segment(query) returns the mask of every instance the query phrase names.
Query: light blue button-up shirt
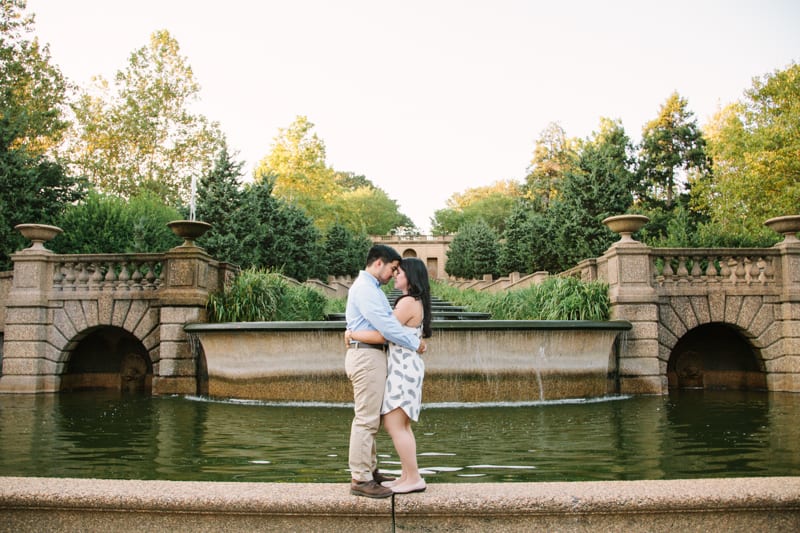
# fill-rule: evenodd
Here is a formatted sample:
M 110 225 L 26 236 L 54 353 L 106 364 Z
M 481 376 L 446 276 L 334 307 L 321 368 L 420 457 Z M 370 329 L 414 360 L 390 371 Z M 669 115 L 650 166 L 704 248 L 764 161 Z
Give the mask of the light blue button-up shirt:
M 380 332 L 386 340 L 416 351 L 421 343 L 417 335 L 404 329 L 393 313 L 391 307 L 376 278 L 362 269 L 349 290 L 346 308 L 346 318 L 347 328 L 353 331 L 376 330 Z

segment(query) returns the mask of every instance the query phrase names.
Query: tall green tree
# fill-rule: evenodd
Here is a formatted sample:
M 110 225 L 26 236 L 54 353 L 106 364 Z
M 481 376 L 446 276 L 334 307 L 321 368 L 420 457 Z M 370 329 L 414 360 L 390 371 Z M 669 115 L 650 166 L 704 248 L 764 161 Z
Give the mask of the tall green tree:
M 382 189 L 370 186 L 349 190 L 345 190 L 332 202 L 332 206 L 335 210 L 335 220 L 337 224 L 342 224 L 355 233 L 366 233 L 372 235 L 386 235 L 396 228 L 413 224 L 407 216 L 401 214 L 397 202 L 389 197 Z
M 603 226 L 602 221 L 607 216 L 623 213 L 632 205 L 632 190 L 636 180 L 633 172 L 632 145 L 619 121 L 601 119 L 599 129 L 586 139 L 573 141 L 575 158 L 568 169 L 559 177 L 558 194 L 552 198 L 548 207 L 531 207 L 532 201 L 527 200 L 517 207 L 513 217 L 509 218 L 503 240 L 499 265 L 502 274 L 514 271 L 527 272 L 540 271 L 560 272 L 573 266 L 581 260 L 600 255 L 614 241 L 614 236 Z
M 724 108 L 712 119 L 707 128 L 709 150 L 713 163 L 713 173 L 709 176 L 702 176 L 692 181 L 692 207 L 708 215 L 717 231 L 734 235 L 759 235 L 766 238 L 773 237 L 763 226 L 764 221 L 775 216 L 797 214 L 800 201 L 800 65 L 793 63 L 786 68 L 753 79 L 752 85 L 739 101 Z
M 540 205 L 547 208 L 552 200 L 557 197 L 561 181 L 566 173 L 574 167 L 577 157 L 575 141 L 567 137 L 566 132 L 558 123 L 552 122 L 541 133 L 535 144 L 533 156 L 525 178 L 526 195 L 529 199 L 534 200 L 534 205 Z
M 33 31 L 33 16 L 24 14 L 25 1 L 2 1 L 0 5 L 0 269 L 11 268 L 10 255 L 26 245 L 25 239 L 12 228 L 21 223 L 53 223 L 67 206 L 81 198 L 85 193 L 84 184 L 66 173 L 63 167 L 46 154 L 60 139 L 66 125 L 62 110 L 66 102 L 66 82 L 57 67 L 51 64 L 47 47 L 41 47 L 35 39 L 29 39 L 29 33 Z
M 333 224 L 325 236 L 322 248 L 322 257 L 324 261 L 324 270 L 327 275 L 336 276 L 356 276 L 363 267 L 364 260 L 372 243 L 366 234 L 354 234 L 344 224 Z
M 522 197 L 522 190 L 519 184 L 512 180 L 500 180 L 488 186 L 469 188 L 462 192 L 453 194 L 447 201 L 447 208 L 435 211 L 432 223 L 432 234 L 437 235 L 455 234 L 463 224 L 474 223 L 480 218 L 498 233 L 502 233 L 505 228 L 506 219 L 510 216 L 518 199 Z
M 247 268 L 251 267 L 277 269 L 287 276 L 303 281 L 311 277 L 321 277 L 325 275 L 323 263 L 320 259 L 320 248 L 321 234 L 310 219 L 301 208 L 273 196 L 274 178 L 265 175 L 261 181 L 247 185 L 244 190 L 245 195 L 241 210 L 244 233 L 240 234 L 242 245 L 242 260 L 240 266 Z
M 632 170 L 632 144 L 620 122 L 601 118 L 599 131 L 581 143 L 576 168 L 567 173 L 562 183 L 560 196 L 553 203 L 547 214 L 551 227 L 550 238 L 555 247 L 558 264 L 549 266 L 562 270 L 572 267 L 581 260 L 601 255 L 616 238 L 601 222 L 604 218 L 626 212 L 633 203 L 632 191 L 635 183 L 635 176 Z
M 226 146 L 219 153 L 213 169 L 199 180 L 197 190 L 197 198 L 196 215 L 197 219 L 207 222 L 213 227 L 203 236 L 202 244 L 208 253 L 218 260 L 240 265 L 246 261 L 247 255 L 242 247 L 242 236 L 250 231 L 247 214 L 243 212 L 245 193 L 241 183 L 243 162 L 236 161 Z
M 274 195 L 301 208 L 316 221 L 319 228 L 323 228 L 335 221 L 335 213 L 332 208 L 334 199 L 342 193 L 336 179 L 334 170 L 327 165 L 325 142 L 313 131 L 314 125 L 304 116 L 298 116 L 289 127 L 280 129 L 274 140 L 270 153 L 261 161 L 255 171 L 256 181 L 262 180 L 264 176 L 274 176 Z
M 519 199 L 506 222 L 498 258 L 498 269 L 501 274 L 516 272 L 526 274 L 530 273 L 533 265 L 533 247 L 536 240 L 535 236 L 531 231 L 531 217 L 534 213 L 527 200 Z
M 313 131 L 314 125 L 304 116 L 298 116 L 289 127 L 280 129 L 273 142 L 270 153 L 262 159 L 255 171 L 256 182 L 267 176 L 272 176 L 274 180 L 274 195 L 300 208 L 313 219 L 317 228 L 324 232 L 334 224 L 343 224 L 353 233 L 387 234 L 395 227 L 413 225 L 408 217 L 400 213 L 398 204 L 366 177 L 347 172 L 336 171 L 326 163 L 326 143 Z
M 481 278 L 484 274 L 497 275 L 497 264 L 499 251 L 498 234 L 484 220 L 480 219 L 474 222 L 466 223 L 455 235 L 447 253 L 447 261 L 445 269 L 449 275 L 460 278 Z
M 72 203 L 80 199 L 86 192 L 80 181 L 70 178 L 64 171 L 62 166 L 42 156 L 31 156 L 24 147 L 11 148 L 15 135 L 8 135 L 7 124 L 4 119 L 0 119 L 0 269 L 10 269 L 10 255 L 24 247 L 26 241 L 13 228 L 20 223 L 35 223 L 54 224 L 61 213 Z
M 103 191 L 128 198 L 146 189 L 154 192 L 173 205 L 188 204 L 192 177 L 198 178 L 212 170 L 216 155 L 224 144 L 224 138 L 217 123 L 191 111 L 191 106 L 199 99 L 200 88 L 185 57 L 181 55 L 178 43 L 166 30 L 152 33 L 148 45 L 134 51 L 130 56 L 126 68 L 117 72 L 112 84 L 101 77 L 95 77 L 93 91 L 84 93 L 74 107 L 76 123 L 67 151 L 76 170 L 85 175 Z
M 639 196 L 644 208 L 657 207 L 672 208 L 676 195 L 684 192 L 690 171 L 704 172 L 708 165 L 705 140 L 693 114 L 688 108 L 688 101 L 674 91 L 661 107 L 658 116 L 643 127 L 642 139 L 639 151 Z
M 26 4 L 25 0 L 1 0 L 0 5 L 0 117 L 5 123 L 4 134 L 12 139 L 6 141 L 9 148 L 14 149 L 24 146 L 31 158 L 41 155 L 59 143 L 68 124 L 64 112 L 68 102 L 67 93 L 69 85 L 58 67 L 52 63 L 48 45 L 42 46 L 33 35 L 35 19 L 34 15 L 25 13 Z
M 414 227 L 413 223 L 408 216 L 401 213 L 397 202 L 389 197 L 387 193 L 364 176 L 349 172 L 336 171 L 334 176 L 341 192 L 332 200 L 336 223 L 344 225 L 352 234 L 365 233 L 369 235 L 384 235 L 392 233 L 397 227 Z

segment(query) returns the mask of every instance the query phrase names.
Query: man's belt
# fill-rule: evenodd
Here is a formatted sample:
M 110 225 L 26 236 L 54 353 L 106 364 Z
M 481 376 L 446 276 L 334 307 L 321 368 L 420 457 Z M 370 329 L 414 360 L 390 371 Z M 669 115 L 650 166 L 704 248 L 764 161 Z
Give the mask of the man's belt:
M 356 342 L 351 343 L 350 347 L 354 349 L 371 349 L 384 351 L 388 347 L 384 344 L 372 344 L 361 342 Z

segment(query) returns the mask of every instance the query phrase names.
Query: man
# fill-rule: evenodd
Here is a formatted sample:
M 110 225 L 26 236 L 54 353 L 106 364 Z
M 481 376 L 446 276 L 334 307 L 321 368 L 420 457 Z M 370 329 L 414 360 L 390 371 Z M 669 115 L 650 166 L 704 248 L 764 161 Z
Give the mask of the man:
M 353 385 L 355 413 L 351 428 L 349 452 L 349 465 L 351 472 L 351 494 L 375 498 L 384 498 L 392 495 L 392 489 L 382 486 L 381 482 L 393 479 L 378 473 L 375 438 L 380 426 L 380 412 L 386 380 L 387 358 L 384 345 L 376 345 L 354 342 L 348 348 L 345 364 L 346 372 Z M 387 245 L 375 245 L 369 250 L 365 269 L 361 271 L 349 290 L 346 311 L 347 329 L 354 331 L 378 330 L 386 340 L 422 353 L 425 349 L 425 343 L 414 334 L 406 331 L 394 316 L 390 304 L 380 287 L 394 277 L 402 258 L 397 251 Z

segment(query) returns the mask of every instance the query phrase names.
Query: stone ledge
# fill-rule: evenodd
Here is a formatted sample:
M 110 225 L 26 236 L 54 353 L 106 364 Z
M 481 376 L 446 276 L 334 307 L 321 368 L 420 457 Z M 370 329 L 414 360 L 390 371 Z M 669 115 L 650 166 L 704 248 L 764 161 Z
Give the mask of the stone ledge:
M 659 531 L 674 530 L 787 531 L 800 529 L 800 477 L 709 479 L 645 481 L 446 484 L 430 484 L 426 493 L 396 496 L 392 499 L 376 500 L 351 496 L 347 484 L 225 483 L 0 477 L 0 514 L 8 532 L 85 530 L 146 531 L 170 529 L 174 531 L 265 531 L 277 530 L 338 531 L 368 528 L 389 532 L 395 524 L 400 530 L 449 531 L 460 530 L 493 531 L 528 531 L 538 528 L 563 531 Z

